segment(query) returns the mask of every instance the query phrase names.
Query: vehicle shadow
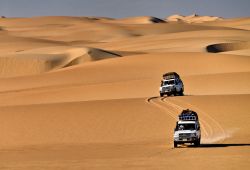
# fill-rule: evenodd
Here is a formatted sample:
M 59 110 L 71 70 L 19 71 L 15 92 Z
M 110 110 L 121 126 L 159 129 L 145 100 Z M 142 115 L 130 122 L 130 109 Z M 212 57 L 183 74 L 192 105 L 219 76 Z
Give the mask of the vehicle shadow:
M 245 146 L 250 146 L 250 144 L 200 144 L 200 147 L 199 145 L 198 148 L 212 148 L 215 147 L 213 148 L 220 147 L 230 147 Z M 190 145 L 187 147 L 197 148 L 197 147 L 197 146 Z

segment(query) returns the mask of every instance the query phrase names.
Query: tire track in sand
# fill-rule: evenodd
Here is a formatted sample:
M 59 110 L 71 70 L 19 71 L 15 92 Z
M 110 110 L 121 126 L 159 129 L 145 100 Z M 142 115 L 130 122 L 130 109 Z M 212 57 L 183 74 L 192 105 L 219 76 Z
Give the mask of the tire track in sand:
M 159 108 L 160 110 L 164 111 L 164 113 L 175 121 L 177 121 L 176 113 L 175 113 L 169 109 L 164 105 L 160 104 L 162 103 L 158 101 L 161 100 L 160 97 L 156 96 L 155 97 L 151 97 L 146 99 L 146 102 L 154 106 L 155 107 Z M 168 146 L 171 146 L 165 149 L 164 150 L 164 151 L 151 155 L 150 156 L 150 157 L 154 157 L 162 154 L 168 154 L 169 156 L 172 155 L 170 156 L 177 154 L 184 153 L 182 152 L 186 152 L 189 150 L 177 150 L 172 148 L 174 148 L 173 145 L 173 140 L 169 140 L 169 142 L 167 142 Z
M 167 102 L 164 100 L 168 97 L 152 97 L 147 99 L 147 102 L 155 106 L 164 111 L 168 115 L 176 121 L 178 120 L 178 116 L 182 110 L 187 109 L 185 108 L 175 104 L 172 104 L 172 102 Z M 201 126 L 203 126 L 203 128 L 202 128 L 204 132 L 206 137 L 212 134 L 209 133 L 207 129 L 211 129 L 211 128 L 207 123 L 202 120 L 201 121 Z
M 214 132 L 212 126 L 206 121 L 200 117 L 199 116 L 199 120 L 202 127 L 202 132 L 203 130 L 205 135 L 203 136 L 207 137 L 212 136 Z M 164 103 L 169 105 L 178 112 L 179 115 L 183 110 L 188 109 L 186 108 L 181 106 L 169 101 L 167 97 L 164 97 L 160 99 L 162 100 L 160 101 L 164 102 Z M 178 116 L 177 114 L 176 116 Z
M 204 111 L 195 106 L 183 101 L 179 100 L 175 98 L 165 97 L 152 97 L 147 99 L 147 102 L 164 111 L 165 113 L 176 121 L 180 112 L 183 110 L 188 108 L 196 111 L 200 115 L 200 121 L 204 134 L 202 137 L 202 142 L 204 143 L 223 142 L 223 140 L 227 137 L 226 133 L 224 129 L 217 121 Z
M 175 114 L 176 113 L 173 113 L 164 106 L 163 106 L 158 102 L 156 101 L 159 100 L 159 97 L 155 96 L 157 97 L 152 97 L 147 99 L 146 102 L 154 106 L 155 107 L 159 108 L 160 110 L 164 111 L 165 114 L 175 121 L 177 120 Z M 167 140 L 170 141 L 166 143 L 169 145 L 173 144 L 172 140 Z
M 168 98 L 168 100 L 164 99 L 165 103 L 166 101 L 170 104 L 176 107 L 177 108 L 181 109 L 185 108 L 189 108 L 196 111 L 199 115 L 202 115 L 199 117 L 204 117 L 200 120 L 202 120 L 204 125 L 206 124 L 207 126 L 210 130 L 210 134 L 203 139 L 202 137 L 203 142 L 208 143 L 212 143 L 217 142 L 222 143 L 228 136 L 226 132 L 220 123 L 214 119 L 214 118 L 204 111 L 200 109 L 196 106 L 192 104 L 188 103 L 176 98 L 170 99 L 172 98 Z

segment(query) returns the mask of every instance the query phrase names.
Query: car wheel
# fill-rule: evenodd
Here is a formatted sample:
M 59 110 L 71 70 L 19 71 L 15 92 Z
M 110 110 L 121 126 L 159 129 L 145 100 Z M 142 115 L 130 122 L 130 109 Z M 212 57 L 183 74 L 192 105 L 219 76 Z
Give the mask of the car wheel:
M 182 88 L 178 94 L 181 96 L 183 96 L 184 95 L 183 90 Z
M 201 145 L 200 144 L 200 139 L 196 140 L 198 141 L 195 141 L 194 145 L 197 146 Z

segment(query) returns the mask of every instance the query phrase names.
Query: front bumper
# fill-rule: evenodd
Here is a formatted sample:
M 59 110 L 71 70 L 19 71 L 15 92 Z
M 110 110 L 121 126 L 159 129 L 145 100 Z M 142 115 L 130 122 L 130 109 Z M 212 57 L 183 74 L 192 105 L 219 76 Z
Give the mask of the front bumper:
M 163 87 L 160 91 L 160 93 L 168 93 L 175 92 L 175 88 L 171 86 L 172 87 Z
M 183 138 L 178 137 L 173 139 L 175 140 L 173 141 L 180 143 L 192 143 L 198 140 L 197 137 L 193 137 Z

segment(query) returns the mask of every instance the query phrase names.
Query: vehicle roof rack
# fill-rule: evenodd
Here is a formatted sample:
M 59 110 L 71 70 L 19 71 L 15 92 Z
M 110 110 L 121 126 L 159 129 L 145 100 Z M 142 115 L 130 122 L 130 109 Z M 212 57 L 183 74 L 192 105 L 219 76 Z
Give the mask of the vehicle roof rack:
M 198 117 L 197 113 L 191 110 L 187 109 L 188 110 L 183 110 L 181 114 L 179 116 L 179 120 L 184 121 L 198 121 Z
M 171 79 L 180 78 L 180 76 L 175 72 L 169 72 L 164 74 L 163 75 L 163 79 Z

